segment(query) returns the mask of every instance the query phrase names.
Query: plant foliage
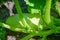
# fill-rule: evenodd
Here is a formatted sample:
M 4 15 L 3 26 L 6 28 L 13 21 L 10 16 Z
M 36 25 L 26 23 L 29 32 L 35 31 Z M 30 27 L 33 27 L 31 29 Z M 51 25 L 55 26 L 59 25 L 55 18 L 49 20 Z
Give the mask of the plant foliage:
M 60 33 L 60 24 L 59 26 L 60 22 L 60 19 L 50 15 L 51 14 L 51 10 L 52 8 L 57 9 L 55 10 L 59 13 L 57 13 L 59 16 L 60 12 L 60 9 L 58 5 L 59 0 L 42 0 L 44 1 L 40 0 L 24 0 L 28 6 L 28 11 L 30 12 L 26 14 L 22 12 L 21 6 L 19 4 L 18 0 L 14 0 L 15 5 L 17 12 L 18 13 L 10 17 L 6 20 L 6 25 L 5 23 L 1 23 L 1 27 L 2 26 L 11 30 L 14 31 L 21 32 L 28 33 L 30 34 L 25 37 L 19 40 L 28 40 L 32 37 L 34 36 L 38 36 L 42 37 L 41 40 L 48 40 L 46 38 L 47 36 L 52 34 L 55 33 Z M 35 11 L 36 11 L 36 12 L 35 13 Z

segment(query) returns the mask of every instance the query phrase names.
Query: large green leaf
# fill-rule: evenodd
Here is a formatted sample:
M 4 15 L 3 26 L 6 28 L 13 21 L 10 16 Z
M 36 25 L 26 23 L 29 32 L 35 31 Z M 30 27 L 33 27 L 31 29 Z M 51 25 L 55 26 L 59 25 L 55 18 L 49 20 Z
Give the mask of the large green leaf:
M 7 19 L 6 24 L 4 24 L 6 28 L 10 29 L 10 30 L 13 30 L 13 31 L 18 31 L 18 32 L 31 32 L 31 30 L 37 30 L 38 27 L 38 25 L 34 24 L 30 19 L 33 18 L 33 17 L 40 18 L 40 17 L 38 17 L 39 16 L 39 14 L 35 14 L 34 16 L 33 14 L 24 14 L 24 18 L 23 18 L 24 20 L 21 21 L 19 18 L 18 14 L 15 15 L 14 16 L 12 16 Z M 7 27 L 6 25 L 8 25 Z M 36 15 L 38 15 L 36 16 Z M 24 22 L 23 21 L 24 21 Z M 34 28 L 35 28 L 35 29 Z
M 24 30 L 25 31 L 22 26 L 21 26 L 19 22 L 20 20 L 19 21 L 19 16 L 18 15 L 14 15 L 14 16 L 9 17 L 6 22 L 7 25 L 9 25 L 9 27 L 7 26 L 6 28 L 16 31 L 20 31 Z

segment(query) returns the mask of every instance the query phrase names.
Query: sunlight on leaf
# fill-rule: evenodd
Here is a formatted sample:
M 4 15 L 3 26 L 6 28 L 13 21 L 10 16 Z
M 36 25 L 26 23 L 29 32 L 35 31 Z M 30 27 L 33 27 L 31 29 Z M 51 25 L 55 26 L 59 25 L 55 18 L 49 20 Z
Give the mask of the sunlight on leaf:
M 23 0 L 25 1 L 27 5 L 34 7 L 34 4 L 29 2 L 28 0 Z
M 17 28 L 14 30 L 19 31 L 23 29 Z
M 22 22 L 20 20 L 19 23 L 23 26 L 24 26 Z
M 34 14 L 35 13 L 39 13 L 41 11 L 37 9 L 31 9 L 31 13 Z
M 34 18 L 36 17 L 30 19 L 30 20 L 33 24 L 38 25 L 40 19 L 38 18 Z
M 43 29 L 43 25 L 40 24 L 39 28 L 42 30 Z
M 3 26 L 6 28 L 10 28 L 10 26 L 6 24 L 3 23 Z

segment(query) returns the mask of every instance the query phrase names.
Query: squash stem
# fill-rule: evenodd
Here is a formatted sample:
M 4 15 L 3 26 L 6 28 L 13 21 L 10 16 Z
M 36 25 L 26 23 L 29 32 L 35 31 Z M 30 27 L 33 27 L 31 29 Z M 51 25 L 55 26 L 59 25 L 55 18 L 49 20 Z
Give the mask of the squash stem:
M 14 3 L 18 14 L 20 18 L 20 21 L 22 17 L 23 19 L 23 16 L 21 8 L 19 4 L 18 0 L 14 0 Z
M 55 5 L 57 12 L 58 10 L 59 17 L 60 15 L 60 9 L 58 4 L 60 3 L 57 1 L 56 2 L 56 7 Z
M 46 0 L 45 12 L 43 13 L 45 13 L 44 17 L 44 21 L 48 24 L 50 23 L 51 19 L 50 18 L 50 14 L 51 2 L 53 0 Z
M 37 35 L 35 34 L 31 34 L 33 33 L 30 34 L 20 40 L 28 40 L 33 37 Z

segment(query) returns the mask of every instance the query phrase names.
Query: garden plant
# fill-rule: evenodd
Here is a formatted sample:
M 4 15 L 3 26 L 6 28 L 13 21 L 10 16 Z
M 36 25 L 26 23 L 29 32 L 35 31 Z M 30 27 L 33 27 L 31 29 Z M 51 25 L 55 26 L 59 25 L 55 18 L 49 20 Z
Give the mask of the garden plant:
M 38 40 L 47 40 L 47 36 L 52 34 L 55 33 L 60 33 L 60 13 L 59 0 L 23 0 L 27 3 L 25 4 L 29 6 L 27 7 L 28 13 L 23 13 L 20 5 L 19 4 L 18 0 L 14 0 L 15 7 L 17 11 L 17 14 L 14 15 L 7 18 L 9 19 L 5 20 L 6 23 L 2 22 L 0 22 L 0 26 L 4 27 L 10 30 L 18 32 L 28 33 L 28 35 L 19 40 L 28 40 L 33 37 L 35 36 L 39 36 L 42 37 Z M 52 9 L 56 10 L 57 13 L 54 13 L 51 11 Z M 1 4 L 2 2 L 3 3 L 4 0 L 2 1 L 1 2 L 1 3 L 0 3 L 1 5 L 3 4 Z M 52 16 L 52 14 L 53 14 L 53 15 Z M 56 14 L 56 15 L 55 16 L 55 14 Z M 59 16 L 56 16 L 57 15 Z

